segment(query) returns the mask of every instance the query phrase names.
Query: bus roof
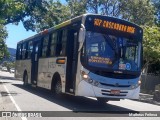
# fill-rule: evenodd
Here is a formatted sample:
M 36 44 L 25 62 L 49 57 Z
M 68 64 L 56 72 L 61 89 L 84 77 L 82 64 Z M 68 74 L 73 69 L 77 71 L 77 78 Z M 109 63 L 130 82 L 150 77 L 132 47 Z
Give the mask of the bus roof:
M 83 16 L 87 15 L 88 14 L 84 14 L 79 16 L 78 16 L 69 20 L 63 22 L 57 25 L 55 25 L 55 26 L 48 29 L 46 29 L 30 37 L 20 41 L 16 44 L 18 44 L 25 41 L 28 41 L 39 36 L 40 35 L 41 35 L 47 31 L 48 32 L 50 32 L 54 30 L 59 29 L 72 23 L 76 21 L 81 20 Z
M 142 28 L 135 24 L 131 22 L 121 19 L 115 17 L 111 17 L 104 15 L 97 14 L 87 13 L 88 14 L 83 14 L 79 16 L 73 18 L 69 20 L 63 22 L 57 25 L 55 25 L 55 26 L 48 29 L 45 29 L 45 30 L 38 33 L 30 37 L 20 41 L 16 44 L 18 44 L 25 41 L 28 41 L 34 38 L 38 37 L 46 32 L 48 32 L 48 33 L 54 30 L 59 29 L 71 24 L 72 23 L 76 22 L 77 21 L 82 21 L 83 25 L 85 21 L 85 18 L 90 15 L 93 16 L 102 16 L 108 18 L 116 19 L 122 21 L 124 21 L 135 26 L 140 29 L 142 29 Z

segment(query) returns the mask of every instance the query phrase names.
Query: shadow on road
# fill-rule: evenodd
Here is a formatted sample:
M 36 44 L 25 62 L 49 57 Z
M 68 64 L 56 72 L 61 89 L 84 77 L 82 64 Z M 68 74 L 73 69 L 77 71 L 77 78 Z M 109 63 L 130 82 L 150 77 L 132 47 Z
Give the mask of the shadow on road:
M 8 96 L 12 95 L 10 96 L 15 96 L 19 93 L 13 92 L 15 91 L 10 91 L 9 93 L 5 91 L 0 91 L 0 93 L 2 97 Z
M 1 76 L 0 75 L 0 79 L 2 79 L 7 80 L 5 79 L 13 80 L 17 80 L 17 79 L 13 77 Z
M 10 83 L 12 82 L 0 82 L 0 84 L 5 84 Z
M 20 88 L 25 90 L 31 93 L 48 100 L 59 105 L 69 109 L 73 111 L 73 112 L 86 113 L 102 113 L 119 114 L 127 114 L 132 112 L 133 113 L 139 113 L 138 111 L 134 111 L 130 109 L 125 108 L 114 105 L 108 104 L 107 103 L 103 105 L 100 104 L 96 101 L 98 100 L 91 99 L 84 97 L 80 97 L 76 96 L 65 95 L 60 98 L 56 98 L 52 95 L 50 91 L 39 88 L 34 88 L 29 86 L 25 86 L 18 84 L 11 84 L 13 85 Z M 50 111 L 52 111 L 51 109 Z

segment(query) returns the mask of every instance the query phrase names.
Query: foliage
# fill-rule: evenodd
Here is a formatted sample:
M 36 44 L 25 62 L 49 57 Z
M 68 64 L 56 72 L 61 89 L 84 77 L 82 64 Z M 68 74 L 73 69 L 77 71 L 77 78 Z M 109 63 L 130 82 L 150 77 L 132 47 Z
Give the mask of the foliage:
M 5 44 L 5 40 L 7 36 L 7 33 L 5 28 L 1 23 L 0 25 L 0 62 L 4 57 L 8 57 L 9 55 L 8 51 L 7 50 L 7 46 Z
M 144 59 L 145 63 L 144 67 L 148 66 L 149 64 L 153 64 L 157 62 L 160 62 L 160 33 L 159 35 L 160 31 L 160 28 L 153 26 L 154 27 L 145 26 L 144 29 L 144 44 L 143 42 L 144 50 Z
M 2 65 L 3 67 L 7 67 L 8 72 L 11 68 L 15 68 L 15 62 L 10 62 L 4 61 Z
M 53 26 L 63 21 L 87 12 L 95 13 L 122 18 L 130 21 L 140 25 L 152 25 L 154 21 L 154 10 L 153 6 L 150 1 L 150 0 L 101 0 L 66 0 L 67 4 L 68 5 L 64 5 L 59 2 L 60 1 L 54 0 L 4 0 L 0 1 L 0 11 L 1 15 L 0 16 L 0 20 L 4 20 L 4 24 L 7 25 L 5 24 L 13 23 L 18 24 L 19 21 L 22 21 L 24 26 L 27 30 L 32 30 L 32 31 L 45 29 Z
M 22 21 L 26 30 L 35 30 L 35 23 L 38 22 L 39 19 L 42 19 L 38 16 L 41 16 L 42 13 L 47 12 L 47 11 L 44 4 L 47 3 L 46 0 L 12 0 L 0 0 L 0 59 L 1 61 L 4 57 L 8 57 L 9 55 L 8 50 L 7 52 L 7 47 L 5 43 L 5 40 L 7 36 L 7 32 L 4 26 L 5 25 L 10 24 L 8 23 L 13 23 L 17 25 L 20 21 Z M 38 10 L 40 14 L 38 15 L 35 14 L 36 10 Z
M 117 0 L 101 0 L 101 7 L 100 11 L 101 9 L 101 14 L 109 16 L 118 17 L 122 16 L 121 15 L 121 11 L 123 6 L 123 1 Z
M 15 62 L 11 62 L 7 63 L 7 66 L 6 66 L 8 70 L 8 72 L 11 68 L 15 68 Z
M 71 17 L 72 18 L 80 15 L 86 13 L 86 9 L 85 11 L 86 5 L 86 0 L 66 0 L 67 4 L 68 3 L 67 7 L 68 5 Z
M 54 0 L 17 0 L 19 1 L 13 0 L 2 0 L 0 4 L 1 9 L 0 12 L 1 13 L 0 18 L 4 18 L 2 19 L 5 20 L 5 24 L 13 23 L 18 24 L 19 21 L 22 21 L 24 26 L 26 30 L 39 31 L 53 26 L 63 21 L 82 14 L 88 12 L 95 13 L 122 18 L 131 21 L 140 25 L 149 24 L 149 25 L 153 24 L 154 18 L 154 13 L 153 15 L 154 10 L 150 0 L 97 0 L 66 0 L 67 4 L 68 5 L 64 5 L 59 2 L 60 1 Z
M 85 12 L 85 7 L 83 3 L 86 0 L 81 0 L 80 2 L 77 0 L 67 0 L 68 4 L 66 5 L 61 4 L 58 0 L 17 0 L 19 1 L 13 0 L 6 0 L 5 2 L 3 1 L 1 5 L 2 9 L 3 8 L 0 12 L 2 17 L 5 21 L 4 25 L 11 23 L 18 24 L 18 22 L 22 21 L 24 26 L 27 31 L 29 30 L 36 31 L 40 31 L 54 26 L 55 25 L 60 23 L 61 22 L 76 16 L 81 14 Z
M 22 21 L 26 30 L 35 30 L 35 22 L 38 22 L 39 19 L 41 19 L 41 15 L 45 14 L 47 11 L 45 7 L 47 4 L 46 0 L 15 0 L 1 0 L 0 3 L 0 19 L 4 21 L 4 25 L 11 23 L 19 24 L 17 23 L 21 21 Z M 37 17 L 36 11 L 38 10 L 40 14 Z
M 85 8 L 86 6 L 86 0 L 66 0 L 67 4 L 68 5 L 64 5 L 62 4 L 58 1 L 56 1 L 50 0 L 50 1 L 46 3 L 48 4 L 46 6 L 47 10 L 46 14 L 40 15 L 41 17 L 42 18 L 38 20 L 40 21 L 36 21 L 36 29 L 38 32 L 45 29 L 52 27 L 55 25 L 56 25 L 64 21 L 80 15 L 86 12 Z M 38 9 L 36 14 L 38 18 L 38 15 L 42 13 L 39 13 L 39 10 Z
M 87 9 L 89 12 L 102 14 L 103 15 L 107 15 L 109 16 L 121 18 L 135 23 L 141 25 L 153 25 L 154 21 L 154 8 L 150 1 L 151 0 L 88 0 L 87 5 Z
M 160 0 L 152 0 L 154 6 L 156 10 L 155 14 L 156 16 L 156 21 L 155 19 L 156 24 L 160 27 Z
M 47 14 L 45 14 L 41 15 L 41 13 L 38 9 L 36 12 L 36 14 L 37 18 L 40 14 L 41 19 L 39 19 L 36 23 L 36 27 L 38 32 L 42 30 L 47 29 L 54 26 L 55 25 L 59 24 L 59 23 L 64 21 L 68 19 L 70 19 L 71 14 L 69 10 L 69 7 L 67 5 L 63 5 L 58 1 L 55 2 L 51 0 L 52 1 L 49 1 L 46 7 L 47 7 Z
M 87 0 L 86 5 L 86 7 L 87 11 L 93 13 L 98 14 L 99 12 L 99 7 L 101 6 L 101 2 L 98 0 Z
M 122 5 L 122 9 L 121 7 L 122 11 L 121 9 L 122 18 L 135 23 L 139 25 L 150 25 L 150 26 L 154 24 L 154 18 L 155 20 L 154 14 L 155 10 L 154 12 L 154 7 L 151 2 L 150 0 L 120 0 Z

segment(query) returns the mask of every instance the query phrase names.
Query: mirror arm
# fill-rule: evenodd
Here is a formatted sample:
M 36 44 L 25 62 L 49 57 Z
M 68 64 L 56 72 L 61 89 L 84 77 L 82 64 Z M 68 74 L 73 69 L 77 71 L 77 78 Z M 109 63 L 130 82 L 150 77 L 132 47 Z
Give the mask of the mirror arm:
M 78 51 L 79 53 L 83 45 L 85 37 L 85 30 L 86 32 L 85 27 L 82 23 L 81 25 L 80 32 L 82 32 L 78 35 L 80 36 L 82 40 L 81 41 L 79 37 L 79 43 L 80 43 Z M 81 35 L 83 31 L 83 36 L 81 36 Z

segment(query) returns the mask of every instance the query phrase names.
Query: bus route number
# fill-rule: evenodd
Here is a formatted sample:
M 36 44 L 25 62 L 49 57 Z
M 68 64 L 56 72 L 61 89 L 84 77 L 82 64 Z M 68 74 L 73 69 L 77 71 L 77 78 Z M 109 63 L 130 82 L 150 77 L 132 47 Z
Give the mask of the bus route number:
M 105 28 L 114 29 L 115 30 L 124 32 L 134 34 L 135 32 L 135 27 L 130 26 L 118 23 L 105 20 L 98 19 L 94 19 L 94 26 L 102 27 Z

